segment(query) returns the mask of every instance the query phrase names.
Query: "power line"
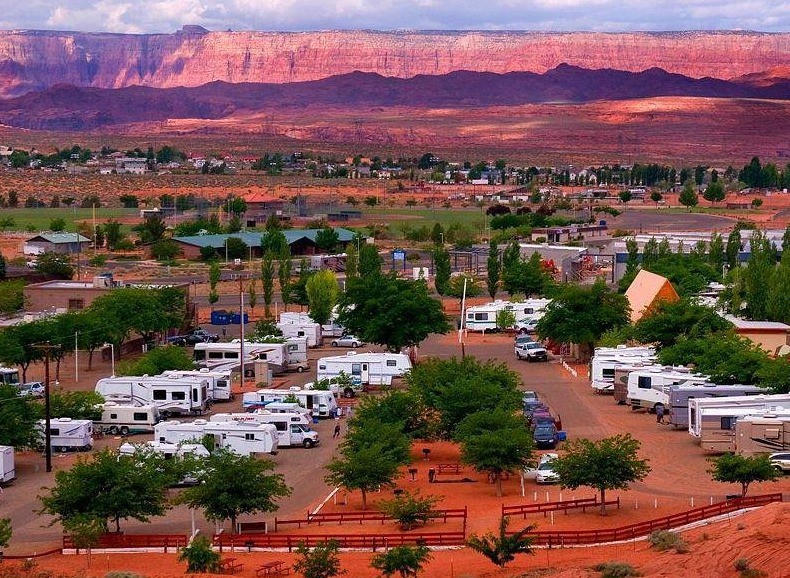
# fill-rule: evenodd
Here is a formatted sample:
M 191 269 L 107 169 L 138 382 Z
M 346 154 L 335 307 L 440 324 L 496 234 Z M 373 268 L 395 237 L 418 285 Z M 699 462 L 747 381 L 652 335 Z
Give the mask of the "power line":
M 43 344 L 34 344 L 33 347 L 44 351 L 45 357 L 45 380 L 44 384 L 45 390 L 45 443 L 46 471 L 50 473 L 52 469 L 51 448 L 51 433 L 50 429 L 51 421 L 50 392 L 49 382 L 50 380 L 50 356 L 52 351 L 60 348 L 60 346 L 47 342 Z

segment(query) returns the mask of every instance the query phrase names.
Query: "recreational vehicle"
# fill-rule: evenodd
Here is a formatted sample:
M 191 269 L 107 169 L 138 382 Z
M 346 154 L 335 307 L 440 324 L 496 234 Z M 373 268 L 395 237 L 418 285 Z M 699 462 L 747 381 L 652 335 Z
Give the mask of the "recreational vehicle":
M 719 415 L 726 417 L 734 417 L 769 411 L 773 408 L 790 408 L 790 394 L 776 394 L 774 395 L 759 395 L 739 396 L 720 398 L 693 398 L 688 400 L 688 431 L 692 436 L 701 437 L 703 427 L 701 419 L 715 409 L 724 409 L 725 411 Z M 728 410 L 734 412 L 728 414 Z
M 299 446 L 312 449 L 319 441 L 317 432 L 310 429 L 310 419 L 302 413 L 273 413 L 263 409 L 252 412 L 244 413 L 221 413 L 210 416 L 211 421 L 225 422 L 229 421 L 258 424 L 265 423 L 274 425 L 277 431 L 278 441 L 278 447 L 294 447 Z
M 93 445 L 93 422 L 89 420 L 83 420 L 67 418 L 54 418 L 50 420 L 50 446 L 53 451 L 65 452 L 71 450 L 87 451 L 91 449 Z M 39 420 L 36 427 L 40 443 L 45 444 L 45 435 L 46 429 L 45 420 Z
M 99 379 L 94 390 L 106 400 L 128 405 L 156 405 L 163 418 L 173 415 L 200 415 L 207 409 L 208 399 L 208 380 L 203 378 L 170 376 L 165 377 L 134 376 L 114 377 Z
M 222 401 L 228 401 L 233 400 L 231 370 L 219 371 L 211 371 L 207 369 L 201 369 L 199 370 L 166 370 L 160 375 L 163 377 L 169 377 L 173 376 L 180 377 L 195 377 L 208 380 L 208 399 L 213 402 Z
M 18 385 L 20 382 L 19 375 L 19 371 L 15 369 L 7 368 L 9 367 L 0 366 L 0 385 Z
M 193 352 L 194 360 L 199 367 L 204 367 L 213 371 L 240 370 L 240 354 L 241 344 L 239 340 L 228 343 L 200 343 L 196 344 Z M 251 364 L 258 360 L 267 361 L 269 368 L 274 373 L 280 373 L 285 370 L 286 354 L 286 348 L 284 343 L 257 343 L 244 341 L 244 364 Z
M 298 413 L 310 418 L 312 415 L 312 411 L 296 403 L 274 402 L 266 403 L 265 410 L 271 413 Z M 257 411 L 255 408 L 253 411 Z
M 101 406 L 102 414 L 100 419 L 94 423 L 98 431 L 107 432 L 113 435 L 126 435 L 138 433 L 149 433 L 154 431 L 154 427 L 160 420 L 160 414 L 157 406 L 148 404 L 140 406 L 124 405 L 113 402 L 106 402 Z
M 522 322 L 542 317 L 551 299 L 530 299 L 522 302 L 513 302 L 498 300 L 486 304 L 467 308 L 464 318 L 464 327 L 470 331 L 495 331 L 499 329 L 496 322 L 497 316 L 501 311 L 509 311 L 514 314 L 515 322 Z
M 596 349 L 594 356 L 590 359 L 589 372 L 592 388 L 599 393 L 613 393 L 616 367 L 627 366 L 635 367 L 653 365 L 656 359 L 655 351 L 651 348 L 629 348 L 640 350 L 631 352 L 624 349 L 615 353 L 603 353 Z
M 119 448 L 119 455 L 134 456 L 139 453 L 152 452 L 163 456 L 165 460 L 170 460 L 175 458 L 182 459 L 187 457 L 201 459 L 209 457 L 210 453 L 202 444 L 192 443 L 184 443 L 174 444 L 165 442 L 153 441 L 149 441 L 144 444 L 136 444 L 124 443 Z M 195 474 L 189 473 L 175 485 L 194 485 L 199 482 Z
M 15 463 L 14 448 L 10 446 L 0 446 L 0 484 L 4 484 L 9 483 L 15 479 Z
M 761 416 L 748 416 L 738 419 L 735 428 L 735 452 L 742 455 L 749 456 L 760 454 L 766 454 L 790 450 L 790 414 L 782 416 L 771 414 L 765 414 Z
M 243 394 L 243 407 L 256 409 L 263 408 L 271 402 L 286 402 L 293 397 L 303 407 L 311 411 L 313 417 L 335 417 L 337 408 L 337 402 L 331 391 L 321 390 L 309 390 L 293 388 L 289 390 L 273 389 L 261 389 L 254 392 L 247 392 Z
M 680 383 L 693 384 L 704 384 L 709 383 L 709 376 L 694 374 L 689 370 L 684 368 L 649 368 L 631 371 L 628 375 L 627 403 L 634 409 L 644 408 L 653 413 L 661 405 L 665 410 L 669 405 L 669 387 Z
M 362 353 L 350 352 L 345 355 L 326 357 L 319 359 L 317 363 L 317 381 L 339 377 L 343 373 L 351 377 L 352 383 L 359 385 L 390 385 L 393 378 L 401 377 L 412 368 L 411 361 L 407 355 L 394 353 Z
M 688 383 L 683 383 L 670 386 L 669 393 L 669 423 L 677 428 L 688 428 L 688 405 L 690 399 L 699 398 L 723 398 L 741 396 L 751 396 L 764 394 L 766 390 L 752 385 L 719 385 L 711 383 L 702 384 Z
M 307 360 L 308 340 L 304 337 L 288 337 L 285 342 L 285 371 L 296 371 L 301 373 L 310 368 Z
M 277 324 L 277 327 L 282 333 L 285 338 L 299 337 L 298 338 L 306 338 L 308 347 L 316 347 L 322 344 L 323 334 L 321 325 L 310 320 L 306 321 L 296 320 L 298 321 L 289 321 L 283 322 L 281 317 L 281 322 Z
M 344 328 L 336 322 L 337 314 L 337 307 L 335 307 L 330 318 L 328 323 L 320 326 L 322 338 L 329 337 L 339 337 L 345 332 Z M 300 312 L 282 312 L 280 315 L 280 324 L 310 324 L 315 323 L 308 313 Z
M 233 422 L 216 422 L 199 419 L 192 422 L 160 422 L 155 429 L 155 441 L 172 443 L 177 444 L 185 442 L 197 442 L 203 440 L 205 436 L 210 436 L 213 440 L 215 447 L 222 448 L 241 455 L 264 454 L 276 454 L 278 445 L 276 429 L 272 424 L 256 424 Z

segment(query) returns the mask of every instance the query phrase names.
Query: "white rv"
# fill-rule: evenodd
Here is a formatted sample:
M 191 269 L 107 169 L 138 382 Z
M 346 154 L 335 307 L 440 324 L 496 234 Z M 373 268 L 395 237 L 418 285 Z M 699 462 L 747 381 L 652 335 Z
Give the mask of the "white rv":
M 93 445 L 93 422 L 89 420 L 79 420 L 68 418 L 54 418 L 50 420 L 50 446 L 53 451 L 58 451 L 65 452 L 71 450 L 87 451 L 91 449 Z M 45 420 L 38 420 L 37 427 L 39 440 L 43 446 L 45 443 Z
M 198 370 L 166 370 L 160 375 L 163 377 L 169 377 L 173 376 L 180 377 L 195 377 L 208 380 L 208 399 L 212 401 L 228 401 L 233 400 L 231 370 L 219 371 L 211 371 L 205 368 Z
M 264 409 L 260 409 L 253 412 L 241 413 L 221 413 L 210 416 L 211 421 L 225 422 L 232 421 L 242 423 L 249 423 L 258 424 L 265 423 L 274 425 L 277 431 L 278 439 L 278 447 L 292 447 L 299 446 L 307 448 L 311 448 L 319 443 L 318 434 L 309 427 L 311 421 L 304 413 L 274 413 Z
M 200 442 L 206 436 L 212 436 L 216 448 L 223 448 L 241 455 L 264 454 L 277 454 L 278 440 L 275 426 L 268 424 L 254 424 L 234 422 L 214 422 L 201 419 L 190 422 L 162 422 L 157 425 L 155 431 L 155 441 L 172 443 L 177 444 L 185 442 Z
M 4 484 L 9 483 L 16 478 L 15 471 L 15 463 L 14 448 L 10 446 L 0 446 L 0 484 Z
M 165 442 L 153 441 L 149 441 L 142 445 L 126 443 L 122 444 L 119 448 L 119 455 L 133 456 L 138 453 L 153 452 L 162 456 L 167 460 L 176 458 L 181 459 L 188 457 L 200 459 L 204 459 L 210 456 L 210 454 L 203 444 L 185 443 L 174 444 Z M 199 480 L 193 474 L 189 474 L 179 481 L 177 485 L 195 485 Z
M 735 452 L 742 455 L 750 456 L 758 454 L 766 454 L 790 450 L 790 414 L 783 415 L 765 414 L 761 416 L 747 416 L 738 419 L 735 428 Z
M 306 337 L 288 337 L 285 342 L 285 352 L 286 358 L 285 371 L 295 371 L 301 373 L 309 369 L 308 359 L 307 361 L 308 340 Z
M 114 402 L 105 402 L 102 406 L 102 417 L 94 423 L 98 431 L 108 432 L 113 435 L 127 435 L 137 433 L 149 433 L 154 431 L 154 426 L 161 420 L 158 407 L 150 404 L 141 406 L 125 405 Z
M 200 415 L 207 409 L 208 399 L 208 380 L 204 378 L 169 376 L 165 377 L 134 376 L 114 377 L 99 379 L 94 390 L 106 400 L 128 405 L 155 405 L 163 417 L 174 415 Z
M 337 402 L 331 391 L 319 390 L 309 390 L 293 388 L 289 390 L 273 389 L 261 389 L 254 392 L 247 392 L 243 394 L 243 407 L 249 409 L 256 409 L 265 408 L 268 403 L 286 401 L 293 396 L 301 406 L 311 411 L 313 417 L 335 417 L 337 408 Z
M 19 374 L 18 370 L 2 366 L 0 366 L 0 385 L 17 385 L 20 383 Z
M 277 327 L 282 333 L 285 338 L 306 338 L 308 347 L 316 347 L 322 344 L 323 337 L 322 328 L 320 324 L 310 321 L 289 321 L 283 322 L 281 317 L 281 322 L 277 324 Z
M 543 316 L 548 305 L 552 301 L 548 299 L 529 299 L 522 302 L 513 302 L 498 300 L 486 304 L 467 308 L 464 317 L 464 327 L 471 331 L 494 331 L 498 329 L 496 322 L 497 314 L 502 311 L 511 311 L 515 317 L 515 323 L 538 319 Z
M 336 322 L 337 316 L 337 305 L 333 310 L 332 314 L 328 323 L 320 326 L 322 337 L 338 337 L 343 335 L 345 331 L 343 327 Z M 282 312 L 280 315 L 280 324 L 312 324 L 314 322 L 308 313 L 300 312 Z
M 615 368 L 623 366 L 632 366 L 636 369 L 640 365 L 651 365 L 656 361 L 655 349 L 647 347 L 631 348 L 623 347 L 621 348 L 596 348 L 595 352 L 590 361 L 589 370 L 589 376 L 591 380 L 591 386 L 596 392 L 605 393 L 613 393 L 614 389 Z
M 265 409 L 271 413 L 298 413 L 310 418 L 312 415 L 312 411 L 296 403 L 272 402 L 266 404 Z
M 634 409 L 644 408 L 651 412 L 662 406 L 665 410 L 669 405 L 669 387 L 680 383 L 693 384 L 704 384 L 709 383 L 709 376 L 694 374 L 689 370 L 684 370 L 680 368 L 674 368 L 669 370 L 660 368 L 631 371 L 628 375 L 627 403 Z
M 711 383 L 700 384 L 690 383 L 683 383 L 670 386 L 668 415 L 670 424 L 678 428 L 688 428 L 688 407 L 690 399 L 715 398 L 725 399 L 729 397 L 744 396 L 752 396 L 765 394 L 765 389 L 751 385 L 719 385 Z
M 412 365 L 408 355 L 396 353 L 363 353 L 349 352 L 345 355 L 320 358 L 317 363 L 317 381 L 339 377 L 343 373 L 351 377 L 352 383 L 359 385 L 390 385 L 393 378 L 402 377 L 411 369 Z
M 198 366 L 207 368 L 214 371 L 235 370 L 240 369 L 240 354 L 241 344 L 239 339 L 229 343 L 196 343 L 193 354 L 194 360 Z M 244 341 L 244 364 L 252 364 L 257 360 L 267 361 L 269 369 L 274 373 L 280 373 L 285 370 L 286 356 L 286 347 L 284 343 L 257 343 Z

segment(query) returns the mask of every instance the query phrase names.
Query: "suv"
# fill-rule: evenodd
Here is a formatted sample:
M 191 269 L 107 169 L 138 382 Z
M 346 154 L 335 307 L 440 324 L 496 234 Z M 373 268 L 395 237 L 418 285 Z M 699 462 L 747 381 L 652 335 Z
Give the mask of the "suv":
M 781 473 L 790 473 L 790 452 L 783 452 L 779 453 L 774 453 L 769 456 L 770 463 L 775 469 Z
M 515 353 L 518 360 L 525 359 L 530 362 L 535 361 L 548 361 L 548 356 L 547 351 L 543 346 L 538 343 L 533 341 L 528 342 L 515 345 Z
M 556 428 L 552 423 L 548 425 L 540 425 L 535 428 L 533 435 L 534 444 L 536 448 L 545 449 L 554 449 L 559 441 L 559 437 Z
M 20 396 L 43 397 L 45 394 L 45 389 L 44 385 L 40 382 L 31 382 L 27 383 L 18 385 L 18 395 Z
M 516 322 L 513 327 L 520 334 L 528 334 L 535 333 L 537 322 L 538 324 L 539 319 L 534 318 Z

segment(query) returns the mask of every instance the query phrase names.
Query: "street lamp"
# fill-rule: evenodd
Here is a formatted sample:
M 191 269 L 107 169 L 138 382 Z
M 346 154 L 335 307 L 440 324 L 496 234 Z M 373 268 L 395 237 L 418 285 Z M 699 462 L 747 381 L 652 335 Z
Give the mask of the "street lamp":
M 112 377 L 115 377 L 115 369 L 114 348 L 114 344 L 112 343 L 104 343 L 103 346 L 104 348 L 109 347 L 111 348 L 111 363 Z
M 225 248 L 225 263 L 227 266 L 228 262 L 228 241 L 229 237 L 226 237 L 224 242 Z

